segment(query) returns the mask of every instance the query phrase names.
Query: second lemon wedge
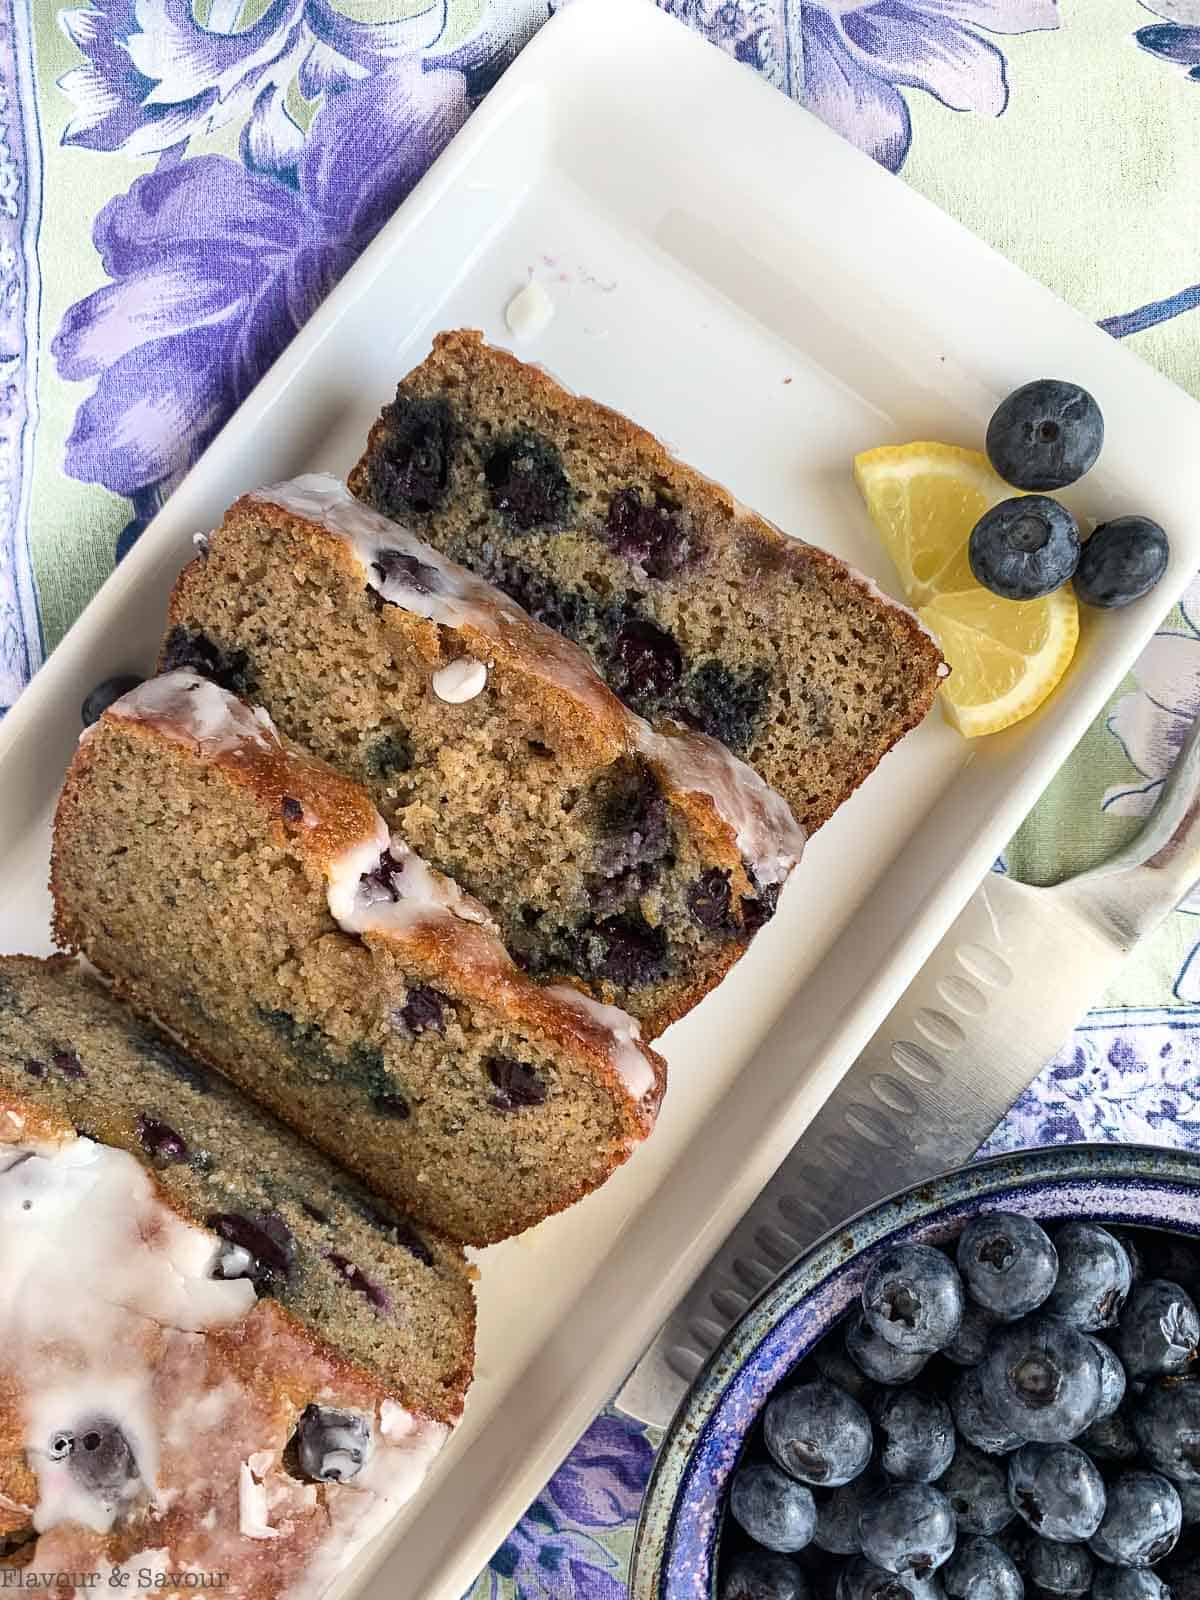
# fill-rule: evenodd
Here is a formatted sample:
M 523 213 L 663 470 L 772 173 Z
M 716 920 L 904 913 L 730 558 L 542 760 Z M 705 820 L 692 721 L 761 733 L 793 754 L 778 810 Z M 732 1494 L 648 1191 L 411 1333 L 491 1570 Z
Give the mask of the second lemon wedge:
M 1016 602 L 999 598 L 973 579 L 966 548 L 972 528 L 986 509 L 1019 493 L 996 475 L 984 454 L 930 441 L 868 450 L 855 458 L 854 475 L 880 537 L 902 579 L 909 602 L 937 638 L 952 671 L 941 691 L 946 718 L 968 738 L 996 732 L 1026 717 L 1046 700 L 1063 676 L 1074 654 L 1079 631 L 1077 602 L 1068 585 L 1036 600 Z

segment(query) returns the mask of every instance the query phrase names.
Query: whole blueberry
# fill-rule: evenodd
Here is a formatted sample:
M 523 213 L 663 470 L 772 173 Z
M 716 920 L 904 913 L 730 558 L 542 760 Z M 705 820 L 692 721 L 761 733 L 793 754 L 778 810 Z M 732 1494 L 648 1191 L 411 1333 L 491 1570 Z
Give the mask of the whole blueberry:
M 1151 1385 L 1131 1412 L 1133 1432 L 1149 1464 L 1173 1479 L 1200 1485 L 1200 1381 L 1169 1381 Z
M 859 1520 L 863 1505 L 885 1486 L 883 1478 L 872 1469 L 868 1469 L 851 1482 L 834 1489 L 820 1499 L 817 1508 L 817 1518 L 813 1541 L 819 1548 L 832 1554 L 846 1556 L 860 1553 Z
M 732 1515 L 749 1537 L 764 1548 L 781 1553 L 795 1552 L 807 1546 L 812 1539 L 817 1517 L 812 1491 L 770 1462 L 752 1460 L 743 1464 L 734 1475 L 730 1491 L 730 1508 Z
M 1158 1576 L 1147 1569 L 1140 1569 L 1105 1566 L 1097 1573 L 1092 1589 L 1092 1600 L 1172 1600 L 1172 1592 Z
M 1016 1567 L 1002 1548 L 987 1538 L 976 1536 L 959 1545 L 940 1575 L 945 1594 L 951 1600 L 1023 1600 L 1024 1584 Z
M 764 1414 L 764 1436 L 769 1451 L 776 1463 L 800 1482 L 831 1488 L 850 1481 L 864 1471 L 872 1451 L 872 1429 L 866 1413 L 855 1400 L 822 1379 L 776 1393 L 767 1404 Z
M 795 1562 L 781 1554 L 760 1550 L 739 1552 L 728 1564 L 720 1590 L 721 1600 L 811 1600 L 811 1592 L 802 1572 Z
M 863 1554 L 877 1565 L 892 1573 L 927 1578 L 948 1560 L 954 1549 L 956 1537 L 956 1517 L 948 1499 L 938 1488 L 928 1484 L 897 1483 L 883 1490 L 864 1505 L 860 1518 L 860 1536 Z
M 839 1576 L 834 1600 L 942 1600 L 943 1591 L 936 1580 L 919 1578 L 911 1574 L 902 1576 L 891 1574 L 866 1558 L 859 1555 L 849 1562 Z
M 965 1304 L 961 1323 L 957 1335 L 941 1352 L 946 1358 L 960 1366 L 975 1366 L 983 1359 L 988 1341 L 1000 1318 L 977 1302 L 969 1300 Z
M 1063 586 L 1073 575 L 1081 553 L 1077 520 L 1066 507 L 1044 495 L 1031 495 L 1005 500 L 986 511 L 973 528 L 968 543 L 968 559 L 973 575 L 981 585 L 1002 598 L 1020 602 L 1046 595 Z
M 880 1463 L 889 1477 L 914 1482 L 931 1482 L 941 1477 L 951 1463 L 955 1450 L 955 1429 L 950 1409 L 942 1400 L 916 1389 L 893 1389 L 882 1396 L 873 1412 L 880 1440 Z
M 138 687 L 144 680 L 137 675 L 123 674 L 105 679 L 93 688 L 82 703 L 80 719 L 86 728 L 98 721 L 103 712 L 129 692 Z
M 70 1472 L 84 1489 L 106 1501 L 126 1498 L 140 1477 L 139 1469 L 128 1439 L 113 1418 L 98 1415 L 86 1418 L 73 1428 L 74 1442 L 69 1456 Z
M 863 1374 L 877 1384 L 890 1385 L 906 1384 L 918 1375 L 928 1362 L 929 1356 L 924 1352 L 908 1352 L 886 1341 L 872 1326 L 864 1313 L 859 1312 L 852 1315 L 846 1326 L 845 1337 L 845 1349 L 850 1359 Z
M 1092 1556 L 1084 1544 L 1059 1542 L 1038 1536 L 1031 1541 L 1028 1550 L 1028 1576 L 1037 1587 L 1050 1595 L 1075 1597 L 1086 1595 L 1092 1583 L 1095 1566 Z
M 1129 1257 L 1119 1240 L 1105 1228 L 1089 1221 L 1071 1220 L 1059 1227 L 1052 1236 L 1058 1257 L 1058 1279 L 1045 1305 L 1046 1311 L 1060 1317 L 1086 1332 L 1095 1332 L 1115 1325 L 1132 1286 L 1132 1273 Z
M 1147 1279 L 1135 1285 L 1120 1315 L 1114 1345 L 1131 1380 L 1183 1374 L 1195 1363 L 1200 1352 L 1200 1316 L 1192 1299 L 1182 1287 L 1166 1279 Z
M 1138 1456 L 1139 1446 L 1133 1430 L 1130 1407 L 1123 1405 L 1109 1416 L 1099 1416 L 1075 1441 L 1096 1460 L 1114 1463 L 1129 1463 Z
M 296 1447 L 299 1466 L 304 1477 L 321 1482 L 345 1482 L 354 1478 L 365 1464 L 371 1443 L 371 1422 L 365 1415 L 353 1411 L 310 1404 L 299 1417 L 296 1433 Z
M 997 1331 L 980 1371 L 983 1397 L 1001 1421 L 1033 1442 L 1054 1443 L 1069 1441 L 1096 1419 L 1101 1402 L 1101 1363 L 1091 1338 L 1055 1318 L 1036 1314 Z
M 1009 1458 L 1008 1483 L 1012 1506 L 1036 1533 L 1048 1539 L 1066 1542 L 1087 1541 L 1099 1527 L 1105 1511 L 1105 1488 L 1099 1472 L 1085 1452 L 1073 1445 L 1029 1443 L 1020 1448 Z
M 877 1391 L 877 1384 L 865 1374 L 847 1352 L 844 1341 L 833 1335 L 822 1340 L 812 1358 L 812 1366 L 816 1375 L 824 1378 L 849 1394 L 865 1406 Z
M 952 1387 L 950 1399 L 951 1410 L 959 1433 L 980 1451 L 992 1456 L 1004 1455 L 1019 1447 L 1026 1440 L 1002 1418 L 985 1395 L 980 1368 L 972 1368 L 964 1371 Z
M 1045 378 L 1028 382 L 1008 395 L 993 414 L 986 432 L 986 452 L 997 474 L 1016 487 L 1028 490 L 1055 490 L 1073 483 L 1093 466 L 1103 445 L 1104 427 L 1102 414 L 1094 398 L 1079 385 L 1061 380 Z
M 1100 1362 L 1101 1370 L 1101 1387 L 1100 1402 L 1095 1421 L 1102 1421 L 1117 1411 L 1124 1399 L 1127 1385 L 1125 1369 L 1113 1350 L 1101 1340 L 1089 1335 Z
M 1182 1522 L 1181 1502 L 1175 1488 L 1166 1478 L 1156 1473 L 1136 1471 L 1121 1476 L 1109 1486 L 1106 1512 L 1098 1530 L 1089 1541 L 1092 1551 L 1104 1562 L 1118 1566 L 1140 1568 L 1152 1566 L 1171 1552 L 1180 1534 Z
M 886 1249 L 869 1269 L 862 1290 L 862 1310 L 871 1327 L 888 1343 L 907 1353 L 933 1353 L 951 1341 L 958 1333 L 963 1311 L 962 1283 L 950 1260 L 939 1250 L 920 1244 L 903 1244 Z
M 1120 517 L 1098 526 L 1083 546 L 1074 576 L 1074 589 L 1079 600 L 1088 605 L 1108 609 L 1125 606 L 1142 597 L 1155 587 L 1166 572 L 1170 553 L 1168 538 L 1161 526 L 1147 517 L 1131 515 Z
M 992 1536 L 1008 1525 L 1015 1515 L 1008 1494 L 1007 1475 L 1003 1464 L 960 1438 L 950 1466 L 937 1483 L 955 1511 L 959 1534 Z
M 1041 1305 L 1053 1290 L 1058 1270 L 1058 1257 L 1051 1239 L 1036 1221 L 1025 1216 L 994 1212 L 973 1218 L 960 1235 L 956 1259 L 970 1297 L 998 1317 L 1009 1320 L 1021 1317 Z

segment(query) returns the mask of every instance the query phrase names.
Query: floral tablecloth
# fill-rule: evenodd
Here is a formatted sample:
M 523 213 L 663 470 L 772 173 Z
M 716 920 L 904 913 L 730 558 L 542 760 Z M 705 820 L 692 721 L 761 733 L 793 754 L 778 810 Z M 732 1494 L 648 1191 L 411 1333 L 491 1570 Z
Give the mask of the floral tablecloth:
M 0 710 L 7 707 L 166 495 L 555 5 L 536 0 L 122 0 L 59 7 L 53 0 L 0 0 Z M 818 114 L 871 156 L 940 204 L 1192 392 L 1200 396 L 1200 0 L 662 0 L 662 6 Z M 1084 1138 L 1199 1144 L 1200 895 L 1137 958 L 993 1136 L 992 1148 Z M 1149 804 L 1200 701 L 1200 584 L 1176 611 L 1009 848 L 1007 870 L 1043 882 L 1113 849 Z M 476 1600 L 620 1600 L 633 1526 L 654 1442 L 610 1413 L 595 1422 L 471 1590 Z

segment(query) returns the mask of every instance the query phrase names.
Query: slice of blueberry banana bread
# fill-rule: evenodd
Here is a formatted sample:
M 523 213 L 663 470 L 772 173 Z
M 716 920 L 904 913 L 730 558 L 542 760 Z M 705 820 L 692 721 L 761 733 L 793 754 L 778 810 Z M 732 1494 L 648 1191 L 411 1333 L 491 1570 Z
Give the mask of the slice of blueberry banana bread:
M 364 784 L 384 818 L 421 855 L 479 898 L 499 922 L 506 946 L 531 975 L 581 980 L 595 997 L 633 1013 L 651 1038 L 702 998 L 744 951 L 803 848 L 803 834 L 782 798 L 715 741 L 680 728 L 657 732 L 621 705 L 577 646 L 529 618 L 512 600 L 353 498 L 334 477 L 310 476 L 247 495 L 235 505 L 175 586 L 160 667 L 189 667 L 255 699 L 285 734 Z
M 786 537 L 705 477 L 673 459 L 651 435 L 602 405 L 573 396 L 541 371 L 485 344 L 478 332 L 439 334 L 430 357 L 405 378 L 372 430 L 349 484 L 355 494 L 505 591 L 535 617 L 581 643 L 614 690 L 639 714 L 674 718 L 718 738 L 782 793 L 809 832 L 824 822 L 931 706 L 943 668 L 940 652 L 915 618 L 827 552 Z
M 57 935 L 64 947 L 82 951 L 129 997 L 273 1111 L 417 1218 L 466 1243 L 486 1244 L 520 1231 L 599 1185 L 652 1128 L 664 1085 L 663 1062 L 642 1044 L 632 1018 L 568 988 L 540 987 L 513 965 L 484 909 L 391 834 L 362 787 L 281 740 L 269 718 L 196 673 L 177 672 L 150 681 L 115 703 L 85 735 L 67 779 L 56 820 L 52 875 Z
M 140 1020 L 67 959 L 0 958 L 0 1493 L 0 1568 L 19 1568 L 30 1587 L 41 1572 L 104 1572 L 132 1563 L 131 1586 L 185 1593 L 189 1585 L 137 1581 L 139 1569 L 229 1573 L 224 1589 L 248 1600 L 319 1594 L 359 1546 L 411 1496 L 461 1411 L 473 1361 L 474 1300 L 462 1250 L 410 1222 Z

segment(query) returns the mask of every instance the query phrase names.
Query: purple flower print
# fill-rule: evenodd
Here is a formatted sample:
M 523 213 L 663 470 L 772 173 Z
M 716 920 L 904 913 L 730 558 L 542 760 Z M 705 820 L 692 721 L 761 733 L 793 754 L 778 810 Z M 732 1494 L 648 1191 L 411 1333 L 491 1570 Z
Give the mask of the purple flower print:
M 52 348 L 62 377 L 96 384 L 81 406 L 65 449 L 68 473 L 144 502 L 151 486 L 169 486 L 187 469 L 466 118 L 465 80 L 458 71 L 425 70 L 414 61 L 327 95 L 295 165 L 295 188 L 219 155 L 163 162 L 100 210 L 93 239 L 111 282 L 68 309 Z
M 635 1520 L 655 1453 L 642 1431 L 616 1416 L 602 1415 L 596 1419 L 470 1591 L 474 1600 L 626 1600 L 623 1564 L 586 1530 L 628 1528 Z
M 1004 58 L 999 49 L 976 30 L 1003 35 L 1058 28 L 1057 0 L 828 0 L 801 6 L 807 106 L 832 127 L 893 172 L 901 168 L 912 140 L 909 113 L 900 88 L 924 89 L 951 109 L 998 117 L 1005 109 L 1009 93 Z
M 369 73 L 385 72 L 416 51 L 430 48 L 445 30 L 445 0 L 429 0 L 403 21 L 370 23 L 348 19 L 328 0 L 270 0 L 257 21 L 239 31 L 240 0 L 213 0 L 207 23 L 195 21 L 192 0 L 96 0 L 86 9 L 61 11 L 59 23 L 85 59 L 60 79 L 60 86 L 76 109 L 63 135 L 64 143 L 141 155 L 165 151 L 195 135 L 251 116 L 243 138 L 243 154 L 297 148 L 303 135 L 286 110 L 286 92 L 293 81 L 308 100 Z
M 1141 0 L 1144 8 L 1156 16 L 1167 20 L 1142 27 L 1135 32 L 1134 38 L 1142 49 L 1173 65 L 1186 69 L 1189 79 L 1200 82 L 1200 0 Z

